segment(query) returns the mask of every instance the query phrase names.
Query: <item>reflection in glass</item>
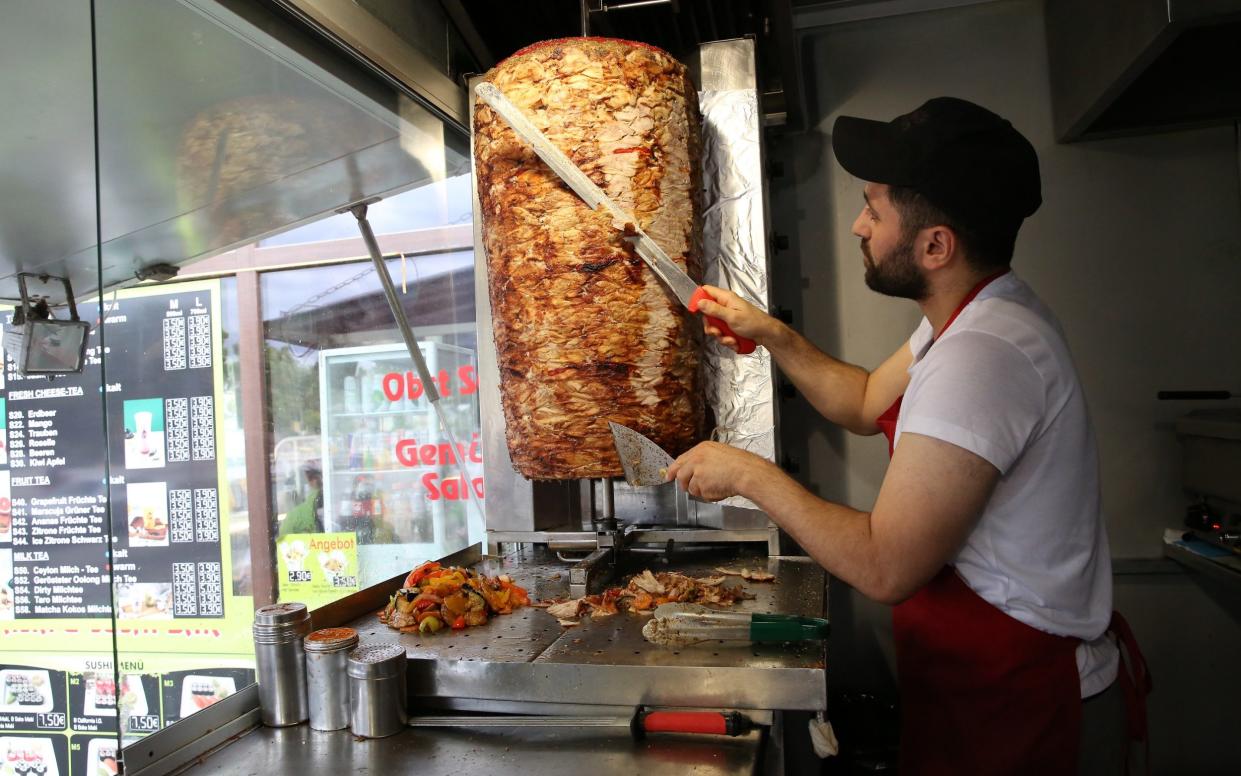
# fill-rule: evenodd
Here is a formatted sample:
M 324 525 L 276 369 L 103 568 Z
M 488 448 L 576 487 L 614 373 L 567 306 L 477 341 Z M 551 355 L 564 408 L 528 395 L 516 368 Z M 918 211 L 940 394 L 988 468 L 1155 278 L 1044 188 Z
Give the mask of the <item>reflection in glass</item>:
M 86 774 L 88 759 L 115 774 L 118 741 L 117 665 L 114 659 L 106 490 L 108 467 L 100 397 L 104 389 L 97 319 L 103 314 L 96 299 L 78 299 L 79 314 L 90 323 L 85 372 L 56 378 L 17 374 L 14 351 L 0 355 L 0 771 L 5 773 Z M 0 101 L 6 113 L 0 123 L 0 165 L 0 298 L 19 299 L 17 271 L 67 276 L 83 297 L 99 287 L 91 45 L 89 4 L 72 0 L 4 4 L 0 33 Z M 78 359 L 81 332 L 41 331 L 36 323 L 26 338 L 34 366 L 62 370 Z M 48 289 L 56 318 L 66 318 L 63 295 L 54 287 Z M 13 307 L 7 304 L 0 323 L 11 326 Z
M 277 542 L 276 552 L 281 599 L 323 603 L 393 576 L 427 559 L 441 557 L 478 540 L 481 528 L 471 514 L 466 486 L 483 498 L 475 346 L 472 253 L 457 251 L 388 261 L 391 274 L 403 279 L 405 312 L 423 344 L 423 354 L 444 398 L 440 402 L 460 444 L 454 451 L 445 438 L 388 309 L 372 265 L 362 262 L 268 273 L 262 278 L 269 394 L 274 443 L 273 476 Z

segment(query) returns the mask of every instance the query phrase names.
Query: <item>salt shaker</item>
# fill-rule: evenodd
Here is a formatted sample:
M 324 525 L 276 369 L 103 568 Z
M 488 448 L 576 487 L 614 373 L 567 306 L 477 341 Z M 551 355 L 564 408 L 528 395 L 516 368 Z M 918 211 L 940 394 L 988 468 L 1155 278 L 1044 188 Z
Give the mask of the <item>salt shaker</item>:
M 381 738 L 399 733 L 407 723 L 406 698 L 406 671 L 407 659 L 404 647 L 396 644 L 362 645 L 349 654 L 348 665 L 350 714 L 350 728 L 355 735 L 368 738 Z
M 275 727 L 295 725 L 307 720 L 309 715 L 305 670 L 304 638 L 311 631 L 310 613 L 304 604 L 290 602 L 264 606 L 255 611 L 253 632 L 262 724 Z

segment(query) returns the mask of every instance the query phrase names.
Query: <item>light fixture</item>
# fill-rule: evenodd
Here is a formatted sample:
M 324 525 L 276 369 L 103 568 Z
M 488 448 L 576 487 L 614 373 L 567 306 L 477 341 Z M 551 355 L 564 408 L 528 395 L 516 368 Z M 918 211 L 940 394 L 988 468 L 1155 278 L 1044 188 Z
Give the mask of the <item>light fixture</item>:
M 156 262 L 139 268 L 135 273 L 135 277 L 140 281 L 164 282 L 173 278 L 179 273 L 179 267 L 173 264 L 165 262 Z
M 79 319 L 70 282 L 67 278 L 19 272 L 17 276 L 21 297 L 21 305 L 15 309 L 12 322 L 4 326 L 3 343 L 4 349 L 13 359 L 19 372 L 24 375 L 81 373 L 84 363 L 86 346 L 90 325 Z M 70 314 L 69 321 L 54 318 L 46 296 L 41 296 L 31 299 L 26 286 L 26 277 L 36 278 L 42 283 L 58 280 L 63 285 Z

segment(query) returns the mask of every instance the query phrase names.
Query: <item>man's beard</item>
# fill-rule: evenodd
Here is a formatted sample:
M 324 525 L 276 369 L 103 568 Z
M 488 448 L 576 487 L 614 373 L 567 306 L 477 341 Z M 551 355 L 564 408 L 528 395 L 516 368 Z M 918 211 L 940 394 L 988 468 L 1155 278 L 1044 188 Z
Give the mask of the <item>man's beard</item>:
M 928 296 L 927 282 L 917 265 L 915 259 L 915 235 L 909 235 L 904 237 L 881 264 L 875 264 L 866 240 L 861 240 L 861 248 L 864 255 L 865 273 L 865 282 L 870 289 L 884 295 L 918 301 L 924 300 Z

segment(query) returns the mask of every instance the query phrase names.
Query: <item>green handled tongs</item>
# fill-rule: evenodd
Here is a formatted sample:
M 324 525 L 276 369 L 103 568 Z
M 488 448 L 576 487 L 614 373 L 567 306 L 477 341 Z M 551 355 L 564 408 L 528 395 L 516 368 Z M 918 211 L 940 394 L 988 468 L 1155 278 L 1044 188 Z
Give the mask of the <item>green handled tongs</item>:
M 712 640 L 758 642 L 815 641 L 826 639 L 830 627 L 827 619 L 783 614 L 731 612 L 712 609 L 698 604 L 670 603 L 658 606 L 654 611 L 654 619 L 643 631 L 649 640 L 659 643 L 674 644 L 688 644 Z

